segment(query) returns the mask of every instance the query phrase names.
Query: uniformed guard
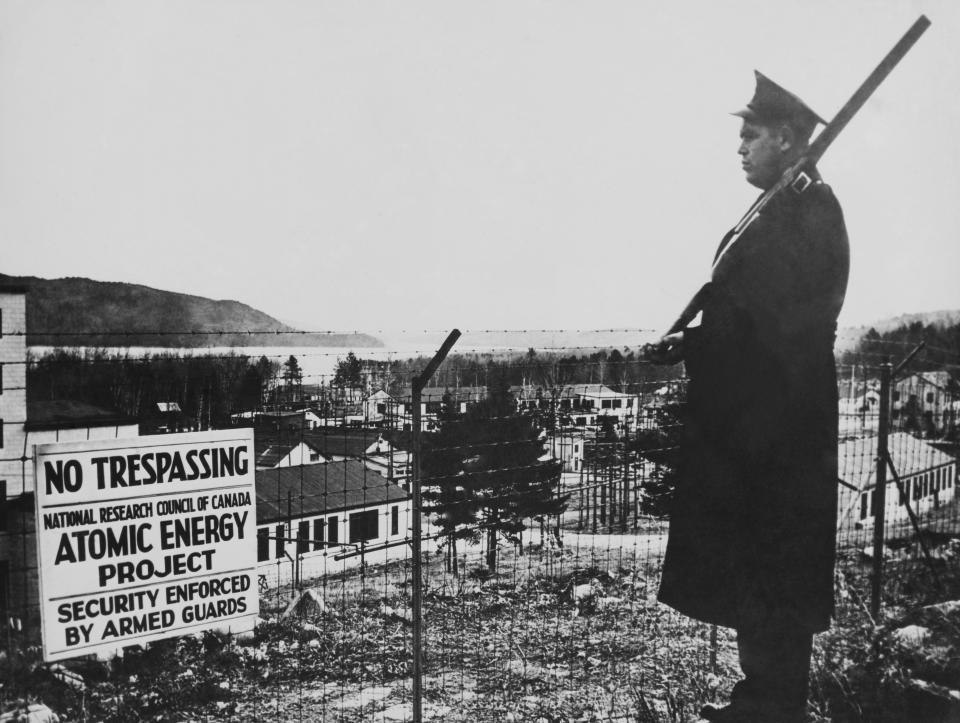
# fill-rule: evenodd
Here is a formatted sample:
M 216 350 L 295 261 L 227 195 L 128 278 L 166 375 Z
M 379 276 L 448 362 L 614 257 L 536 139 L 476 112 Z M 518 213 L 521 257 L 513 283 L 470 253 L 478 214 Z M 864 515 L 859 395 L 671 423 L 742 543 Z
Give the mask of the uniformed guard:
M 840 204 L 812 166 L 791 187 L 776 195 L 740 234 L 727 233 L 715 255 L 713 273 L 700 298 L 701 323 L 665 339 L 660 349 L 664 361 L 684 360 L 689 381 L 682 451 L 659 600 L 696 619 L 736 629 L 743 678 L 734 688 L 729 706 L 703 708 L 702 717 L 723 723 L 796 723 L 805 719 L 812 635 L 828 628 L 833 609 L 837 476 L 838 400 L 833 345 L 848 278 L 849 256 L 847 236 Z M 757 71 L 755 96 L 741 112 L 739 155 L 747 181 L 766 192 L 801 157 L 816 126 L 825 121 L 797 97 Z

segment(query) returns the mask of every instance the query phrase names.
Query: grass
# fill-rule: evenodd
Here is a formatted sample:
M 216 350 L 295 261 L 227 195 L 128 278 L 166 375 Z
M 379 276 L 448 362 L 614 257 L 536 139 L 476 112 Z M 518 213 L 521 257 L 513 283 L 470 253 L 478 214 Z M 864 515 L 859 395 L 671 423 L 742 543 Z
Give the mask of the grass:
M 725 699 L 738 676 L 733 633 L 720 628 L 713 648 L 710 627 L 681 616 L 656 602 L 660 556 L 654 540 L 639 536 L 631 547 L 618 538 L 580 538 L 581 548 L 556 551 L 529 544 L 522 557 L 514 548 L 502 549 L 498 575 L 486 575 L 478 553 L 460 560 L 461 575 L 449 575 L 437 555 L 425 567 L 424 710 L 428 721 L 495 721 L 677 723 L 692 720 L 703 703 Z M 409 711 L 412 695 L 411 569 L 408 560 L 307 583 L 322 592 L 327 608 L 306 619 L 280 619 L 292 592 L 289 588 L 269 591 L 260 602 L 265 621 L 253 637 L 235 640 L 212 634 L 160 642 L 109 664 L 71 663 L 86 681 L 82 690 L 63 685 L 27 651 L 1 692 L 8 703 L 38 696 L 72 721 L 335 721 L 348 723 L 375 720 L 381 710 Z M 843 555 L 838 619 L 832 631 L 818 637 L 812 680 L 811 705 L 819 719 L 843 723 L 893 723 L 913 709 L 907 682 L 920 672 L 941 682 L 960 674 L 960 663 L 948 653 L 939 666 L 910 657 L 892 641 L 892 630 L 918 620 L 923 604 L 960 597 L 958 565 L 942 565 L 940 588 L 916 556 L 902 554 L 889 564 L 883 616 L 874 622 L 867 613 L 869 564 L 854 550 Z M 935 633 L 960 650 L 960 620 L 936 620 Z M 589 586 L 591 595 L 576 599 L 581 586 Z

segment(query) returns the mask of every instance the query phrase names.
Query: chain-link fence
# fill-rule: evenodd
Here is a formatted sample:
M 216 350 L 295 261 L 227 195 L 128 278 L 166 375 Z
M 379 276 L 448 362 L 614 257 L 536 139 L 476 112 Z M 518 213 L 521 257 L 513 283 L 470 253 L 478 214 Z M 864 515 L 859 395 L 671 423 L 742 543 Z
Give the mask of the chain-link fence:
M 30 348 L 4 316 L 2 491 L 0 542 L 0 607 L 3 613 L 3 702 L 10 707 L 44 704 L 67 720 L 688 721 L 705 702 L 723 699 L 738 676 L 733 632 L 688 619 L 657 602 L 686 390 L 681 367 L 654 367 L 640 353 L 649 332 L 469 332 L 436 368 L 428 366 L 443 336 L 409 338 L 396 349 L 218 348 L 213 334 L 199 349 Z M 254 630 L 209 632 L 116 649 L 116 655 L 45 663 L 41 660 L 33 447 L 43 443 L 251 427 L 254 431 L 259 619 Z M 913 347 L 875 342 L 845 355 L 837 367 L 840 424 L 835 627 L 817 639 L 810 709 L 823 720 L 869 720 L 896 668 L 905 688 L 918 665 L 932 684 L 948 687 L 957 662 L 948 655 L 934 664 L 896 655 L 896 633 L 914 623 L 943 645 L 956 645 L 956 618 L 926 607 L 960 597 L 957 479 L 957 357 L 922 352 L 898 369 Z M 123 586 L 105 591 L 84 615 L 117 614 Z M 191 614 L 199 623 L 222 614 L 212 591 Z

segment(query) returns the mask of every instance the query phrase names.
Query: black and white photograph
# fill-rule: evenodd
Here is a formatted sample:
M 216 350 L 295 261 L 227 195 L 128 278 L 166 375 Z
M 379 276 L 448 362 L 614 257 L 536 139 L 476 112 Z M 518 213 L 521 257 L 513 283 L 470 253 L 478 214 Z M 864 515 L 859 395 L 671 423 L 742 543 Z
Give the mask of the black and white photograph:
M 960 723 L 960 100 L 960 5 L 952 0 L 489 0 L 0 0 L 0 723 L 707 723 Z

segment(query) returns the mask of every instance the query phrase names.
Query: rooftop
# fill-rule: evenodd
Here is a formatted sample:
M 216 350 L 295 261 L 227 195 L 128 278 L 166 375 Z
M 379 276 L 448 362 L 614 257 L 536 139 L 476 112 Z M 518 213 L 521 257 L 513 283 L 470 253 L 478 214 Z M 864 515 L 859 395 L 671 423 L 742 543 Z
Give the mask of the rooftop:
M 888 447 L 894 468 L 901 479 L 932 469 L 955 462 L 954 457 L 938 449 L 926 441 L 915 437 L 905 432 L 895 432 L 888 436 Z M 838 448 L 839 476 L 843 482 L 859 490 L 870 489 L 875 485 L 877 446 L 877 437 L 868 437 L 841 442 Z M 892 481 L 892 476 L 888 474 L 888 479 Z
M 303 436 L 306 441 L 325 455 L 331 456 L 360 457 L 367 453 L 368 449 L 377 443 L 381 436 L 378 430 L 337 428 L 339 429 L 304 431 Z
M 287 520 L 288 507 L 301 517 L 347 510 L 409 499 L 409 494 L 376 472 L 366 469 L 361 462 L 353 460 L 324 464 L 256 470 L 257 518 L 259 524 Z
M 305 440 L 300 440 L 293 442 L 273 443 L 268 439 L 261 441 L 262 437 L 255 437 L 255 454 L 257 467 L 274 467 L 302 443 L 314 451 L 319 452 L 315 447 Z

